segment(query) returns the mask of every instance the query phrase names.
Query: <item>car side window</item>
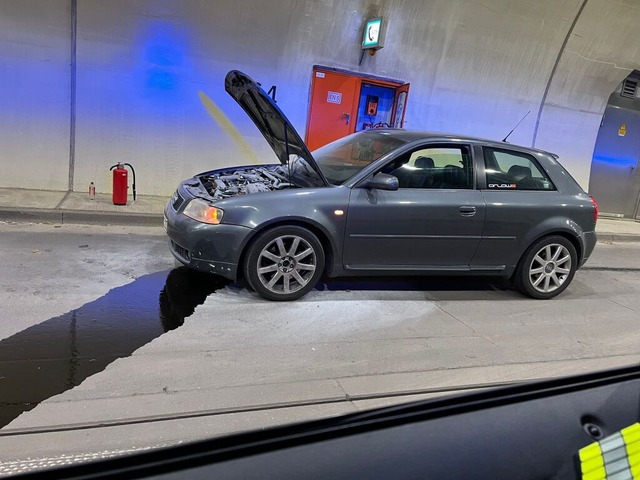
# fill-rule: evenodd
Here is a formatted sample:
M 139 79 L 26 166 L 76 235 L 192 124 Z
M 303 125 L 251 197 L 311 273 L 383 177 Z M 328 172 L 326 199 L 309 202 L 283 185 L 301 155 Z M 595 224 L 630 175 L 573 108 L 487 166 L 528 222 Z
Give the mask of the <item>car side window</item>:
M 469 146 L 454 145 L 431 145 L 408 152 L 387 164 L 381 171 L 396 176 L 399 181 L 399 188 L 436 189 L 474 189 L 473 178 L 473 164 Z
M 520 152 L 484 147 L 484 156 L 487 188 L 491 190 L 555 190 L 553 183 L 541 167 L 533 156 Z

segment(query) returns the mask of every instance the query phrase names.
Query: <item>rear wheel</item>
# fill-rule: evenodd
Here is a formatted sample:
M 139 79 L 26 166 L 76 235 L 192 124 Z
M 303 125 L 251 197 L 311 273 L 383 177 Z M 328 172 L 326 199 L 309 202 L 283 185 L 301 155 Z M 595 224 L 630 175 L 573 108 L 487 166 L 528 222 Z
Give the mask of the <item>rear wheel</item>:
M 518 266 L 514 279 L 517 287 L 524 294 L 537 299 L 549 299 L 555 297 L 566 289 L 574 277 L 578 261 L 575 247 L 569 240 L 561 236 L 550 236 L 538 240 L 527 249 Z
M 324 252 L 320 242 L 314 234 L 305 228 L 294 226 L 285 226 L 272 229 L 260 235 L 250 246 L 244 265 L 244 273 L 250 284 L 260 296 L 268 300 L 281 301 L 288 301 L 297 299 L 303 296 L 313 289 L 323 272 L 325 260 Z

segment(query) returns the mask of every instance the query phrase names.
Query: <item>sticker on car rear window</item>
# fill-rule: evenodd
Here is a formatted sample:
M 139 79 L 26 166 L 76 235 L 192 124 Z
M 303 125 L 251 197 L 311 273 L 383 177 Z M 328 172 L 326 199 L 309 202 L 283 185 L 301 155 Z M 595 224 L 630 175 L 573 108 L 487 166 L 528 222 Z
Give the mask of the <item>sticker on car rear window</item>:
M 489 183 L 487 188 L 500 189 L 516 189 L 517 185 L 514 183 L 499 183 L 501 184 L 493 183 Z

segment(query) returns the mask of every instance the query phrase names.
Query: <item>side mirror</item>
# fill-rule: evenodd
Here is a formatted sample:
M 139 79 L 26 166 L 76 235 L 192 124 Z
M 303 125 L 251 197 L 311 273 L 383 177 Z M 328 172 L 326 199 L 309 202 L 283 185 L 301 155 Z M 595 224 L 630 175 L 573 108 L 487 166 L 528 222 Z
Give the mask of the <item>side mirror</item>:
M 399 183 L 398 178 L 392 175 L 381 173 L 377 173 L 372 179 L 366 182 L 363 186 L 366 188 L 392 191 L 396 191 L 399 187 Z

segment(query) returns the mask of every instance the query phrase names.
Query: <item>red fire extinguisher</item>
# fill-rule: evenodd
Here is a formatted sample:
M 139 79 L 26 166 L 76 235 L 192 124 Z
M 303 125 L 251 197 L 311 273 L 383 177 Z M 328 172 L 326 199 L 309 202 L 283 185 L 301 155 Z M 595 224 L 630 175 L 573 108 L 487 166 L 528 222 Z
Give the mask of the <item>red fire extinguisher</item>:
M 118 162 L 118 163 L 110 168 L 113 172 L 113 192 L 112 196 L 114 205 L 127 205 L 128 189 L 128 172 L 125 167 L 126 165 L 131 169 L 133 177 L 132 190 L 133 188 L 133 199 L 136 200 L 136 188 L 135 171 L 131 164 Z

